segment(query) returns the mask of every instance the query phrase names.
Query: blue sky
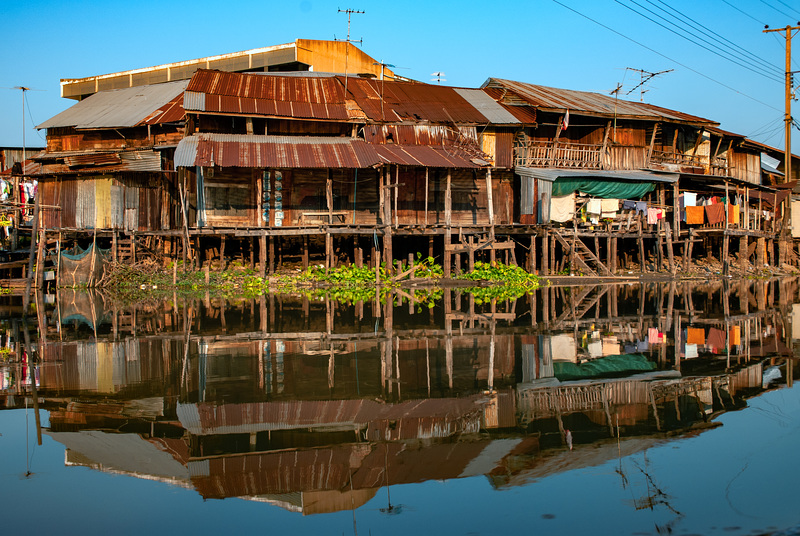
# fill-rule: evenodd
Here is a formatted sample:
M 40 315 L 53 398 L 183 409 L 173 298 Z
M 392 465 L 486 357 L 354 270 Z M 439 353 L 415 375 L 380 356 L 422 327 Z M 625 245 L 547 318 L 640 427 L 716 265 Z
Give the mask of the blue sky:
M 443 71 L 448 85 L 476 88 L 490 76 L 555 87 L 607 93 L 622 83 L 621 99 L 640 100 L 639 89 L 627 94 L 640 80 L 640 74 L 625 68 L 656 72 L 674 69 L 645 85 L 644 101 L 718 121 L 723 128 L 783 149 L 784 143 L 783 122 L 785 49 L 782 34 L 762 32 L 765 23 L 775 28 L 799 24 L 800 4 L 797 0 L 535 0 L 524 2 L 430 1 L 308 0 L 214 2 L 201 0 L 191 2 L 153 1 L 122 2 L 29 0 L 25 2 L 5 2 L 2 9 L 4 53 L 0 97 L 0 146 L 22 145 L 22 98 L 15 86 L 29 86 L 25 116 L 27 146 L 44 146 L 44 133 L 32 128 L 75 103 L 60 97 L 59 79 L 84 77 L 291 42 L 297 39 L 344 39 L 347 34 L 347 16 L 337 10 L 349 8 L 366 11 L 352 16 L 351 36 L 369 56 L 394 65 L 399 75 L 428 82 L 433 72 Z M 660 16 L 691 30 L 690 40 L 680 38 Z M 793 70 L 800 70 L 800 37 L 794 41 Z M 800 131 L 793 131 L 793 152 L 800 153 Z M 734 51 L 736 63 L 722 58 Z

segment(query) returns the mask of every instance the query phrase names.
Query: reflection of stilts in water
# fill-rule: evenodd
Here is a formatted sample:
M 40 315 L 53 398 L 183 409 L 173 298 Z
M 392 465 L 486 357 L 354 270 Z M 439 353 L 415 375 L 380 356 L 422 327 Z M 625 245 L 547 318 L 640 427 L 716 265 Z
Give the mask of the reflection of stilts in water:
M 38 394 L 36 382 L 36 372 L 35 368 L 36 364 L 33 355 L 29 332 L 28 328 L 27 319 L 23 319 L 23 329 L 26 351 L 26 355 L 25 359 L 31 388 L 31 397 L 33 400 L 33 406 L 35 417 L 37 436 L 37 444 L 42 446 L 41 422 L 38 403 Z M 33 475 L 31 468 L 31 464 L 33 456 L 33 451 L 28 455 L 29 448 L 28 411 L 28 403 L 26 398 L 26 431 L 26 471 L 25 476 L 29 477 Z
M 404 506 L 400 504 L 392 505 L 391 501 L 390 492 L 390 485 L 388 477 L 388 443 L 384 443 L 385 453 L 384 480 L 386 484 L 387 490 L 387 507 L 378 509 L 383 513 L 392 515 L 401 514 Z

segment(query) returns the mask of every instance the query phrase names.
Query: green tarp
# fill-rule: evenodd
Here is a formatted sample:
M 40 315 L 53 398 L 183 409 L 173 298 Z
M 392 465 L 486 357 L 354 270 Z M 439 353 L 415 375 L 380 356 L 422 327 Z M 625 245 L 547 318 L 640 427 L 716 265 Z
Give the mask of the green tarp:
M 624 354 L 607 356 L 578 364 L 570 362 L 554 362 L 554 376 L 561 381 L 565 381 L 608 376 L 616 376 L 630 372 L 652 371 L 656 369 L 656 364 L 650 361 L 642 354 Z
M 575 177 L 560 177 L 554 181 L 552 189 L 552 196 L 557 197 L 565 196 L 577 191 L 583 192 L 594 197 L 603 198 L 630 199 L 638 199 L 649 193 L 655 189 L 655 184 L 651 182 L 642 182 L 608 179 L 598 179 Z

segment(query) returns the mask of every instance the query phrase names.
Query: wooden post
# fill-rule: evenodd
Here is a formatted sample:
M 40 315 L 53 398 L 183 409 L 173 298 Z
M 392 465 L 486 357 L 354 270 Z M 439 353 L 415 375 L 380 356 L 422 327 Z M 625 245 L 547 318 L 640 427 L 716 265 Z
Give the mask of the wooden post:
M 275 257 L 275 237 L 271 235 L 269 237 L 269 274 L 271 275 L 275 273 L 276 266 Z
M 27 317 L 28 310 L 30 303 L 30 297 L 33 274 L 34 252 L 36 248 L 36 243 L 38 235 L 40 202 L 41 194 L 35 196 L 33 220 L 31 235 L 31 243 L 26 275 L 27 276 L 25 293 L 23 300 L 23 318 Z M 19 219 L 15 222 L 16 226 L 20 224 Z
M 259 244 L 260 248 L 259 255 L 259 274 L 261 278 L 266 277 L 267 269 L 267 234 L 263 234 L 259 236 Z
M 303 243 L 302 258 L 303 270 L 307 270 L 309 266 L 309 246 L 308 235 L 303 235 Z
M 531 235 L 529 239 L 528 269 L 529 273 L 533 274 L 537 274 L 536 251 L 536 240 L 535 235 Z
M 425 167 L 425 199 L 424 212 L 425 210 L 424 219 L 424 224 L 427 229 L 428 223 L 428 215 L 429 205 L 428 201 L 429 191 L 429 168 Z
M 220 238 L 221 243 L 220 246 L 220 271 L 224 271 L 226 265 L 225 258 L 225 254 L 226 238 L 224 234 Z
M 541 275 L 550 275 L 549 250 L 549 231 L 545 230 L 545 234 L 542 238 L 542 264 Z
M 451 214 L 452 204 L 451 181 L 451 171 L 449 168 L 447 172 L 445 196 L 445 236 L 444 240 L 445 244 L 444 251 L 444 274 L 445 278 L 451 278 L 451 255 L 450 248 L 452 243 Z

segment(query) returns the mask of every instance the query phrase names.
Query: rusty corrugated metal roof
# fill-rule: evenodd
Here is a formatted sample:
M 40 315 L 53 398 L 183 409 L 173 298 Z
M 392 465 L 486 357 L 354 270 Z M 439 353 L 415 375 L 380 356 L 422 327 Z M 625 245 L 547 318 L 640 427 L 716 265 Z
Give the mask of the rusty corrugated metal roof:
M 39 162 L 35 162 L 29 159 L 25 160 L 22 172 L 23 175 L 35 175 L 39 173 L 42 166 Z M 10 167 L 2 172 L 0 172 L 0 176 L 4 176 L 8 177 L 17 175 L 12 172 L 14 167 Z
M 374 121 L 402 121 L 467 124 L 487 124 L 489 120 L 453 88 L 445 86 L 405 82 L 368 79 L 350 78 L 348 82 L 348 91 L 353 97 L 358 105 L 366 114 L 368 118 Z M 342 84 L 344 79 L 340 77 Z
M 406 166 L 416 166 L 436 168 L 479 168 L 490 164 L 479 156 L 475 156 L 461 148 L 453 146 L 409 145 L 384 144 L 373 146 L 385 163 Z
M 519 98 L 515 100 L 507 98 L 509 94 L 506 90 L 499 88 L 493 88 L 487 87 L 482 89 L 488 96 L 492 98 L 502 106 L 519 121 L 526 125 L 537 125 L 537 112 L 536 107 Z
M 490 78 L 483 84 L 482 88 L 499 90 L 499 95 L 495 92 L 491 93 L 499 102 L 512 105 L 519 104 L 521 100 L 543 111 L 562 112 L 568 110 L 573 113 L 606 117 L 624 117 L 640 119 L 665 120 L 680 122 L 718 124 L 712 121 L 672 110 L 638 102 L 627 101 L 603 94 L 581 91 L 561 89 L 495 78 Z
M 267 76 L 260 74 L 236 73 L 208 70 L 198 70 L 192 78 L 187 88 L 187 97 L 184 104 L 187 110 L 195 111 L 283 117 L 337 120 L 345 120 L 349 118 L 343 87 L 335 77 Z
M 155 114 L 166 106 L 170 111 L 169 118 L 179 114 L 181 118 L 184 114 L 175 110 L 175 98 L 182 94 L 188 82 L 184 80 L 181 81 L 97 92 L 36 127 L 36 129 L 62 127 L 73 127 L 77 129 L 123 128 L 137 126 L 150 120 L 149 124 L 167 122 L 159 119 L 160 114 Z
M 254 135 L 214 134 L 204 133 L 185 138 L 179 143 L 175 156 L 175 167 L 210 166 L 228 167 L 279 168 L 368 168 L 382 162 L 373 146 L 361 139 L 333 137 L 297 137 Z
M 94 174 L 120 172 L 161 172 L 161 154 L 152 150 L 132 151 L 81 152 L 47 153 L 36 157 L 43 162 L 36 175 Z
M 393 143 L 401 145 L 433 145 L 454 144 L 457 140 L 465 138 L 477 147 L 477 130 L 473 127 L 454 128 L 448 125 L 426 125 L 406 124 L 402 125 L 390 124 L 368 124 L 363 129 L 365 140 L 371 143 Z

